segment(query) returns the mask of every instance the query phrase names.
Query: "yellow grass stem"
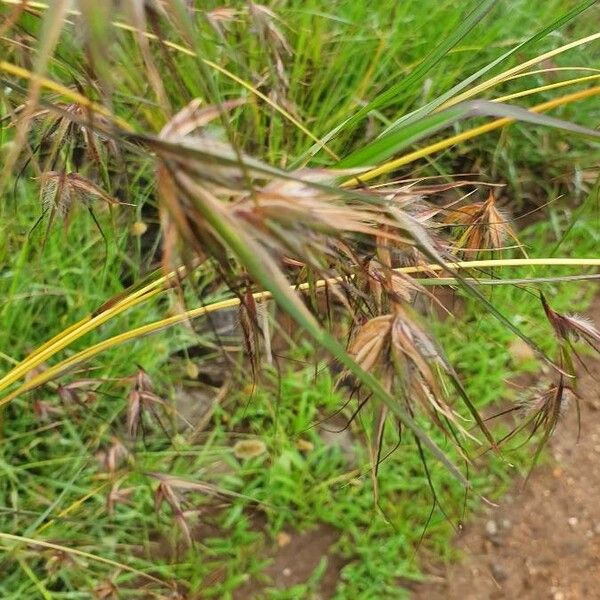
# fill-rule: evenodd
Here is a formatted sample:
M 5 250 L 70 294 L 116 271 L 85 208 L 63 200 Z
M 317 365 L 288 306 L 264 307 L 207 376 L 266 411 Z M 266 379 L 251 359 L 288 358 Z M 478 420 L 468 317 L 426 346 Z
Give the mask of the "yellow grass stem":
M 62 552 L 69 555 L 78 556 L 96 562 L 111 566 L 134 574 L 145 579 L 159 584 L 168 588 L 168 584 L 160 579 L 128 565 L 123 563 L 102 557 L 88 552 L 54 543 L 35 539 L 23 536 L 0 532 L 0 540 L 12 541 L 25 544 L 29 544 Z
M 98 114 L 105 116 L 113 121 L 126 131 L 132 132 L 132 128 L 126 121 L 112 114 L 106 107 L 91 100 L 85 96 L 53 80 L 43 76 L 39 76 L 28 70 L 3 60 L 0 60 L 0 71 L 7 73 L 11 75 L 37 83 L 42 87 L 48 90 L 53 91 L 70 100 Z
M 140 288 L 96 315 L 89 315 L 73 325 L 62 331 L 39 347 L 3 377 L 0 380 L 0 390 L 4 389 L 52 356 L 76 340 L 123 312 L 157 295 L 163 290 L 166 283 L 176 277 L 182 276 L 185 271 L 185 266 L 180 268 Z
M 438 111 L 448 108 L 475 96 L 480 93 L 489 89 L 497 84 L 502 82 L 523 71 L 530 67 L 552 58 L 564 52 L 596 40 L 600 38 L 600 32 L 598 32 L 554 49 L 520 64 L 499 74 L 480 84 L 476 85 L 464 92 L 448 100 L 437 108 Z
M 98 343 L 56 364 L 24 383 L 12 392 L 0 399 L 0 408 L 22 394 L 46 383 L 67 370 L 115 346 L 204 315 L 224 309 L 238 306 L 241 301 L 237 298 L 231 298 L 196 308 L 141 326 Z M 514 267 L 533 266 L 600 267 L 600 258 L 577 259 L 573 258 L 521 258 L 517 259 L 486 259 L 456 262 L 445 266 L 438 264 L 396 268 L 397 273 L 413 274 L 443 271 L 449 269 L 461 269 Z M 316 281 L 314 285 L 318 289 L 341 283 L 342 277 Z M 252 294 L 256 303 L 273 298 L 270 292 L 263 291 Z M 304 283 L 294 288 L 301 292 L 309 289 L 310 284 Z
M 100 493 L 103 489 L 107 487 L 109 482 L 103 482 L 103 483 L 85 494 L 60 512 L 57 518 L 59 519 L 63 518 L 70 513 L 77 509 L 87 500 L 91 498 Z M 50 527 L 56 522 L 56 519 L 51 519 L 37 529 L 39 533 Z
M 516 122 L 515 118 L 504 117 L 474 128 L 469 129 L 461 133 L 451 136 L 440 141 L 387 162 L 358 176 L 343 182 L 342 187 L 353 187 L 360 183 L 369 181 L 381 175 L 388 173 L 417 160 L 453 146 Z M 600 95 L 600 85 L 591 88 L 572 93 L 540 104 L 528 109 L 532 112 L 539 113 L 586 98 Z
M 591 75 L 575 78 L 554 83 L 527 89 L 503 96 L 492 99 L 491 102 L 505 102 L 537 93 L 539 93 L 550 90 L 595 80 L 600 78 L 600 74 Z
M 505 81 L 514 80 L 522 78 L 540 74 L 544 74 L 555 73 L 565 71 L 580 71 L 587 72 L 600 73 L 600 69 L 590 67 L 574 66 L 570 66 L 566 67 L 552 67 L 537 69 L 517 74 L 507 78 Z

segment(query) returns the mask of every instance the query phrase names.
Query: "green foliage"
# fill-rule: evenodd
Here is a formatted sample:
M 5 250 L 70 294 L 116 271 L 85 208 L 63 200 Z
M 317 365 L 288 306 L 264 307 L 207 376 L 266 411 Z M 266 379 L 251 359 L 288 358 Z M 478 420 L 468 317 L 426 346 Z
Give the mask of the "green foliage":
M 1 598 L 87 598 L 115 586 L 123 597 L 143 597 L 170 586 L 191 597 L 230 598 L 249 578 L 261 582 L 274 536 L 285 528 L 305 529 L 327 522 L 340 532 L 334 550 L 345 558 L 335 598 L 402 598 L 402 582 L 420 579 L 418 548 L 426 548 L 444 560 L 454 556 L 450 543 L 456 524 L 485 496 L 497 497 L 532 460 L 527 449 L 514 450 L 519 437 L 497 454 L 487 453 L 468 474 L 473 489 L 468 494 L 447 468 L 451 463 L 466 473 L 458 448 L 422 414 L 413 419 L 425 447 L 417 452 L 412 431 L 389 420 L 383 437 L 377 505 L 367 450 L 373 424 L 369 409 L 352 419 L 358 399 L 339 386 L 322 356 L 324 347 L 394 409 L 405 405 L 374 376 L 361 370 L 291 292 L 274 258 L 283 239 L 286 258 L 309 239 L 348 242 L 348 233 L 296 221 L 299 244 L 272 214 L 258 235 L 225 209 L 252 177 L 256 194 L 267 177 L 299 183 L 295 168 L 307 165 L 370 167 L 451 126 L 460 132 L 472 106 L 461 105 L 442 113 L 429 113 L 475 82 L 472 73 L 491 74 L 596 31 L 597 6 L 582 14 L 592 3 L 566 0 L 458 3 L 342 0 L 333 9 L 319 0 L 274 3 L 275 15 L 251 3 L 229 10 L 212 2 L 192 19 L 181 19 L 182 2 L 168 1 L 169 17 L 144 24 L 160 38 L 140 42 L 129 30 L 88 13 L 86 47 L 67 24 L 53 52 L 32 53 L 27 44 L 34 39 L 50 50 L 60 2 L 41 19 L 32 13 L 19 15 L 19 38 L 2 37 L 0 105 L 2 124 L 17 123 L 34 63 L 67 89 L 41 85 L 42 110 L 24 137 L 22 163 L 17 161 L 18 126 L 0 131 L 3 193 L 0 214 L 0 362 L 4 373 L 36 347 L 142 279 L 158 258 L 160 207 L 154 171 L 164 167 L 163 188 L 183 173 L 199 188 L 175 201 L 196 217 L 196 238 L 183 238 L 175 253 L 198 242 L 215 260 L 193 274 L 180 292 L 163 293 L 93 330 L 64 350 L 61 358 L 200 301 L 209 304 L 223 297 L 228 282 L 244 295 L 248 274 L 311 334 L 278 369 L 266 367 L 258 388 L 236 378 L 199 441 L 172 431 L 177 418 L 171 402 L 195 350 L 213 345 L 207 332 L 180 326 L 112 348 L 75 372 L 20 396 L 1 408 L 0 481 L 0 533 L 59 544 L 64 550 L 1 537 Z M 477 138 L 441 154 L 423 153 L 423 162 L 400 174 L 415 177 L 473 171 L 489 181 L 509 182 L 504 202 L 514 209 L 549 202 L 548 218 L 522 234 L 532 256 L 592 257 L 599 245 L 595 195 L 575 209 L 589 189 L 598 148 L 596 141 L 536 126 L 513 125 L 499 137 Z M 459 315 L 434 324 L 438 339 L 477 409 L 487 414 L 496 403 L 517 398 L 507 379 L 537 367 L 513 358 L 514 333 L 493 315 L 491 306 L 547 353 L 555 351 L 531 277 L 564 275 L 562 268 L 511 270 L 524 284 L 480 288 L 487 307 L 459 288 Z M 247 101 L 208 129 L 208 147 L 165 135 L 165 127 L 177 111 L 197 97 L 217 116 L 212 104 L 242 97 Z M 106 195 L 73 202 L 59 189 L 43 190 L 43 176 L 56 171 L 74 172 L 102 187 Z M 584 309 L 593 292 L 591 286 L 555 282 L 543 285 L 556 311 Z M 150 400 L 138 417 L 138 438 L 129 440 L 134 375 L 142 369 L 153 378 Z M 491 98 L 550 83 L 561 71 L 543 71 L 503 82 L 482 97 Z M 555 57 L 540 68 L 597 68 L 597 43 Z M 375 190 L 342 191 L 328 183 L 305 187 L 326 207 L 333 190 L 347 204 L 368 201 L 376 207 Z M 265 585 L 266 598 L 312 598 L 327 567 L 324 557 L 307 582 L 282 591 Z M 595 98 L 562 107 L 554 116 L 590 128 L 598 123 Z M 88 124 L 88 109 L 68 112 L 66 102 L 78 102 L 75 89 L 97 102 L 94 124 Z M 407 231 L 429 260 L 439 260 L 423 230 Z M 340 410 L 346 433 L 326 438 L 327 416 Z M 227 198 L 203 198 L 202 192 L 234 179 L 237 186 Z M 239 440 L 263 444 L 256 456 L 242 457 L 235 449 Z M 346 272 L 328 264 L 308 278 Z M 535 104 L 556 97 L 550 89 L 534 94 Z M 443 465 L 429 451 L 438 447 L 451 462 Z M 245 168 L 234 173 L 238 159 L 232 150 L 245 153 Z M 0 2 L 0 15 L 9 17 L 15 3 Z M 501 437 L 511 425 L 503 420 L 492 428 Z M 566 191 L 576 201 L 561 205 L 557 198 Z M 405 424 L 413 424 L 412 414 L 399 412 Z M 513 109 L 500 109 L 502 117 L 520 114 Z M 489 114 L 480 102 L 476 115 Z M 138 225 L 151 226 L 145 237 Z

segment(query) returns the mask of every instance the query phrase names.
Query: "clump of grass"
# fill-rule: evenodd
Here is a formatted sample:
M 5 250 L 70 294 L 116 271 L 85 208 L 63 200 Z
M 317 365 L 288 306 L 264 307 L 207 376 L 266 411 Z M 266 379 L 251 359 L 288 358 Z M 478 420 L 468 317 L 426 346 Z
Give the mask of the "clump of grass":
M 587 87 L 525 108 L 488 100 L 487 92 L 542 62 L 594 42 L 599 35 L 584 36 L 515 65 L 514 56 L 575 19 L 593 4 L 583 1 L 497 57 L 495 50 L 465 78 L 460 46 L 495 3 L 478 3 L 464 13 L 436 7 L 439 15 L 457 20 L 454 30 L 398 83 L 389 83 L 398 70 L 382 51 L 410 14 L 384 6 L 373 13 L 360 3 L 343 4 L 338 20 L 320 14 L 319 3 L 291 6 L 283 15 L 251 1 L 243 10 L 203 9 L 174 0 L 103 11 L 82 1 L 74 13 L 65 1 L 50 5 L 4 1 L 6 60 L 1 60 L 3 122 L 9 126 L 0 188 L 20 198 L 39 180 L 46 208 L 15 217 L 5 254 L 25 239 L 9 277 L 3 319 L 15 349 L 2 355 L 12 365 L 0 380 L 1 402 L 7 437 L 24 444 L 7 459 L 6 514 L 12 517 L 5 560 L 21 567 L 9 583 L 22 594 L 34 589 L 44 597 L 95 589 L 97 594 L 132 593 L 140 577 L 147 593 L 193 593 L 224 564 L 231 572 L 210 593 L 227 595 L 240 583 L 239 572 L 259 570 L 257 558 L 243 554 L 252 543 L 250 509 L 266 514 L 273 529 L 294 518 L 330 521 L 346 533 L 339 547 L 347 553 L 352 539 L 363 565 L 347 571 L 340 593 L 361 594 L 373 588 L 375 573 L 383 582 L 377 594 L 390 593 L 396 573 L 374 558 L 371 543 L 392 522 L 407 548 L 420 544 L 426 527 L 435 545 L 462 515 L 462 490 L 478 486 L 467 478 L 471 456 L 500 446 L 474 401 L 462 363 L 474 348 L 453 345 L 445 354 L 413 301 L 436 298 L 430 287 L 453 285 L 470 298 L 472 314 L 488 316 L 508 335 L 518 335 L 559 377 L 530 418 L 541 448 L 556 425 L 567 375 L 573 376 L 570 340 L 573 331 L 597 343 L 596 330 L 543 304 L 560 341 L 558 354 L 542 346 L 485 291 L 499 268 L 536 265 L 535 259 L 498 259 L 508 239 L 520 243 L 494 196 L 480 203 L 471 198 L 485 177 L 431 184 L 417 168 L 389 182 L 377 179 L 427 157 L 445 178 L 450 161 L 434 162 L 438 152 L 521 121 L 587 137 L 590 146 L 599 135 L 588 116 L 579 123 L 542 114 L 600 94 L 600 87 Z M 177 410 L 163 394 L 174 383 L 161 373 L 174 351 L 192 352 L 208 336 L 198 336 L 192 319 L 235 306 L 242 308 L 245 353 L 251 364 L 250 390 L 261 389 L 245 406 L 217 407 L 203 445 L 176 430 Z M 344 471 L 344 457 L 325 446 L 312 426 L 324 410 L 349 412 L 320 358 L 335 362 L 350 390 L 349 428 L 358 436 L 355 420 L 367 426 L 372 486 L 364 485 L 362 466 Z M 315 357 L 299 355 L 327 373 L 316 378 L 301 370 L 310 391 L 294 389 L 296 376 L 282 370 L 278 359 L 262 373 L 260 344 L 271 337 L 260 303 L 272 299 L 295 323 Z M 342 42 L 344 68 L 322 69 L 318 54 L 342 32 L 353 42 Z M 160 244 L 162 268 L 144 274 L 140 237 L 150 234 L 150 258 Z M 541 257 L 537 264 L 566 263 L 581 269 L 599 265 L 598 258 Z M 198 551 L 218 559 L 191 575 L 186 553 Z M 196 529 L 216 511 L 217 533 L 204 547 Z M 482 116 L 496 119 L 443 138 L 445 129 Z M 505 92 L 503 101 L 556 90 L 552 85 Z M 155 344 L 142 336 L 180 324 L 188 324 Z M 283 386 L 277 401 L 256 384 L 273 379 Z M 149 214 L 156 228 L 137 228 L 134 258 L 129 224 L 144 223 Z M 521 287 L 537 284 L 529 270 L 510 282 Z M 110 357 L 98 375 L 89 361 L 106 351 Z M 414 508 L 403 502 L 407 484 L 420 495 Z M 105 556 L 86 550 L 106 537 Z M 61 232 L 51 226 L 59 213 L 70 226 Z M 43 242 L 36 247 L 37 223 L 47 222 Z M 72 209 L 77 200 L 88 209 L 87 222 Z M 70 35 L 73 22 L 83 27 L 80 41 Z M 563 275 L 545 275 L 545 284 L 559 284 Z M 472 85 L 500 64 L 503 72 Z M 563 88 L 592 81 L 578 78 L 563 82 Z M 124 549 L 132 555 L 131 563 L 115 559 Z M 444 62 L 456 65 L 451 80 L 443 69 Z M 408 153 L 409 148 L 434 136 L 435 141 Z M 371 524 L 374 495 L 381 514 Z M 402 574 L 417 575 L 409 558 Z M 45 538 L 51 530 L 60 536 L 60 544 Z M 387 539 L 390 552 L 398 553 L 397 542 Z M 118 347 L 135 341 L 135 352 Z M 96 214 L 98 200 L 110 209 Z M 80 558 L 94 563 L 86 572 Z M 94 247 L 103 240 L 104 256 Z

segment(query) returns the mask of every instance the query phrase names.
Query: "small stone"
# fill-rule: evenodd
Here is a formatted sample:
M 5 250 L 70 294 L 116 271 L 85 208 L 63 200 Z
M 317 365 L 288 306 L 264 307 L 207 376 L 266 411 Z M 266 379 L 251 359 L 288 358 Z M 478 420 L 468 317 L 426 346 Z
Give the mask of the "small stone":
M 289 577 L 292 573 L 291 569 L 287 567 L 283 569 L 282 573 L 285 577 Z
M 286 546 L 290 543 L 292 538 L 291 537 L 287 532 L 283 531 L 277 534 L 276 539 L 277 545 L 281 548 L 285 547 Z
M 503 519 L 501 523 L 503 529 L 510 529 L 512 525 L 512 522 L 508 519 Z
M 552 595 L 553 600 L 565 600 L 565 596 L 564 592 L 563 592 L 559 590 L 559 591 L 554 592 L 553 597 Z
M 485 530 L 487 535 L 491 537 L 497 535 L 498 531 L 498 527 L 496 522 L 493 520 L 488 520 L 485 525 Z
M 258 439 L 239 440 L 233 447 L 233 452 L 236 457 L 240 459 L 250 459 L 261 455 L 266 452 L 267 448 L 264 442 Z
M 552 472 L 552 473 L 555 478 L 559 478 L 561 477 L 563 473 L 563 469 L 559 467 L 555 467 Z M 557 461 L 561 459 L 557 457 Z
M 186 374 L 190 379 L 194 380 L 198 378 L 200 372 L 198 366 L 194 363 L 190 361 L 186 363 Z
M 506 580 L 508 576 L 508 574 L 504 567 L 498 563 L 492 563 L 490 566 L 491 573 L 495 580 L 499 582 Z
M 568 523 L 570 527 L 574 528 L 578 525 L 578 521 L 579 522 L 577 517 L 571 517 L 568 519 Z

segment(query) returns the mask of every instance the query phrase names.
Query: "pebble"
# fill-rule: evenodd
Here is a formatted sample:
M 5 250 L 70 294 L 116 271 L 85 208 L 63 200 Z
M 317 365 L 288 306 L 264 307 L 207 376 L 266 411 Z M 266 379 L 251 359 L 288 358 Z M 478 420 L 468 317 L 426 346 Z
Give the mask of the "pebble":
M 577 517 L 571 517 L 568 519 L 568 523 L 570 527 L 575 528 L 578 524 L 579 522 Z
M 493 520 L 488 520 L 485 525 L 485 530 L 487 535 L 489 536 L 493 536 L 497 535 L 498 531 L 498 527 L 496 522 Z
M 512 525 L 512 522 L 508 519 L 504 518 L 501 523 L 503 529 L 510 529 Z
M 492 574 L 495 580 L 499 582 L 506 580 L 508 576 L 508 574 L 506 570 L 501 564 L 497 563 L 491 563 L 490 567 Z
M 553 600 L 565 600 L 565 596 L 564 592 L 560 591 L 556 591 L 553 595 Z
M 292 573 L 291 569 L 287 567 L 283 569 L 282 573 L 285 577 L 289 577 Z

